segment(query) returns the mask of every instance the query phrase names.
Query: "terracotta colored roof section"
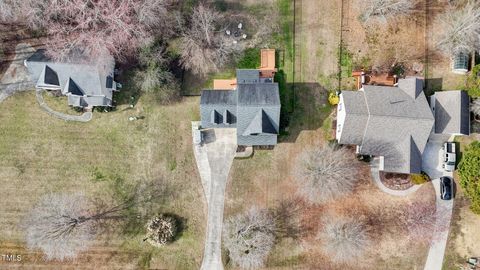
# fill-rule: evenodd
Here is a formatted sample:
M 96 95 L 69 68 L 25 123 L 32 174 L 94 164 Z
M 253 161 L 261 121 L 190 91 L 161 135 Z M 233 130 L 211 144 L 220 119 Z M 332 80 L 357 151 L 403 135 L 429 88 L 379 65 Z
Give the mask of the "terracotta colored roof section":
M 261 49 L 261 65 L 259 69 L 262 70 L 275 70 L 275 50 L 273 49 Z
M 232 79 L 215 79 L 213 82 L 213 89 L 216 90 L 233 90 L 236 88 L 236 84 L 237 84 L 236 78 Z

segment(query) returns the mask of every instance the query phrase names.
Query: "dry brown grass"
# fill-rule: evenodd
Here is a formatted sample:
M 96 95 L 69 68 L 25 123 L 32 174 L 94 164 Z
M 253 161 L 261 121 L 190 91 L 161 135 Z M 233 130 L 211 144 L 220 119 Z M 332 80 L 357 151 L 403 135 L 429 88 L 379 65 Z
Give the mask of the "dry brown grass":
M 141 98 L 134 110 L 128 110 L 126 105 L 120 106 L 117 111 L 108 113 L 95 113 L 92 121 L 88 123 L 78 123 L 66 122 L 50 116 L 38 107 L 33 91 L 11 96 L 0 105 L 0 178 L 2 205 L 0 212 L 0 249 L 6 253 L 22 250 L 23 258 L 22 265 L 28 269 L 37 264 L 51 265 L 42 261 L 37 253 L 23 250 L 23 232 L 18 225 L 28 211 L 43 194 L 50 192 L 82 192 L 91 197 L 99 196 L 104 197 L 129 191 L 128 187 L 137 184 L 149 184 L 165 186 L 165 193 L 150 204 L 137 210 L 147 218 L 159 212 L 172 212 L 186 219 L 186 228 L 179 240 L 161 249 L 153 248 L 142 241 L 144 226 L 129 228 L 129 234 L 114 232 L 101 235 L 94 246 L 76 260 L 65 264 L 53 263 L 67 267 L 83 268 L 116 269 L 136 268 L 150 263 L 150 267 L 185 269 L 197 268 L 200 264 L 202 253 L 205 223 L 203 194 L 192 152 L 190 122 L 198 113 L 198 98 L 190 98 L 171 106 L 160 106 L 147 96 Z M 143 120 L 128 121 L 128 116 L 146 116 Z M 104 175 L 105 179 L 99 179 L 93 174 L 97 171 Z
M 362 180 L 353 193 L 344 197 L 319 206 L 313 206 L 301 201 L 299 203 L 302 233 L 299 238 L 285 238 L 276 246 L 268 260 L 268 266 L 272 268 L 279 267 L 304 267 L 308 268 L 323 265 L 322 269 L 344 269 L 352 266 L 342 265 L 332 261 L 323 251 L 321 242 L 317 238 L 318 231 L 323 227 L 322 219 L 331 214 L 365 220 L 369 225 L 374 248 L 369 249 L 365 257 L 354 264 L 355 269 L 372 269 L 372 264 L 378 269 L 386 269 L 393 265 L 398 269 L 411 269 L 415 267 L 423 267 L 428 248 L 424 245 L 410 239 L 406 228 L 398 228 L 396 220 L 403 214 L 406 207 L 412 202 L 425 200 L 429 204 L 434 204 L 434 194 L 433 187 L 428 184 L 409 197 L 403 198 L 394 197 L 381 192 L 371 181 L 367 164 L 363 164 L 360 173 Z M 319 147 L 324 141 L 323 130 L 319 130 L 301 132 L 295 143 L 281 143 L 271 151 L 256 151 L 253 158 L 245 160 L 235 160 L 230 175 L 226 198 L 226 217 L 230 216 L 254 205 L 273 208 L 277 206 L 279 202 L 290 199 L 295 198 L 297 189 L 290 174 L 294 160 L 303 148 Z

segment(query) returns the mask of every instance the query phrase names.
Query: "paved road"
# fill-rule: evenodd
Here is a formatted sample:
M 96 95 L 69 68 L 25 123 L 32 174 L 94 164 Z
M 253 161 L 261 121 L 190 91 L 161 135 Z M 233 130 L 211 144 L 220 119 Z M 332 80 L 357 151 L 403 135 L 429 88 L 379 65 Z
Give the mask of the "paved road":
M 453 140 L 453 137 L 442 135 L 434 135 L 430 137 L 423 155 L 423 159 L 422 170 L 426 172 L 433 179 L 432 183 L 435 189 L 436 195 L 436 222 L 435 226 L 434 239 L 432 240 L 424 270 L 441 270 L 442 268 L 444 255 L 448 237 L 449 231 L 453 208 L 453 200 L 445 201 L 440 199 L 440 182 L 439 178 L 444 175 L 448 176 L 452 176 L 452 173 L 443 172 L 442 163 L 442 150 L 441 148 L 444 142 Z
M 235 129 L 212 129 L 204 131 L 205 137 L 205 142 L 202 146 L 194 145 L 194 151 L 201 177 L 208 206 L 207 231 L 203 258 L 201 270 L 222 270 L 223 266 L 221 258 L 221 239 L 223 223 L 223 219 L 225 192 L 226 185 L 230 168 L 234 158 L 237 146 L 236 143 L 236 133 Z

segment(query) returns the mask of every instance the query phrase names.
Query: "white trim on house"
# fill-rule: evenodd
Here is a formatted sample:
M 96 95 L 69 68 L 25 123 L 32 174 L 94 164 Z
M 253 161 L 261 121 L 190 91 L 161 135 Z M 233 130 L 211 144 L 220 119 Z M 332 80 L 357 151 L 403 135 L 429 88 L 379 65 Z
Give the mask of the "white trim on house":
M 339 98 L 340 96 L 339 104 L 338 102 L 337 109 L 337 120 L 336 133 L 336 137 L 337 141 L 339 141 L 341 137 L 342 132 L 346 116 L 346 110 L 344 102 L 343 96 L 340 92 Z

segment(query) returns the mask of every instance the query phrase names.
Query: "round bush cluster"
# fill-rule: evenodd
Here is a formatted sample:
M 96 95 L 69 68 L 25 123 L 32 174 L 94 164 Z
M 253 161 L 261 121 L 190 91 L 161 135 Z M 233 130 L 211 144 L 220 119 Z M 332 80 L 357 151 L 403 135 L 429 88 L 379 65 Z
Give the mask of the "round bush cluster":
M 147 225 L 147 230 L 146 241 L 152 245 L 157 247 L 161 247 L 173 241 L 177 233 L 177 228 L 176 219 L 171 216 L 161 214 L 155 218 L 151 219 Z

